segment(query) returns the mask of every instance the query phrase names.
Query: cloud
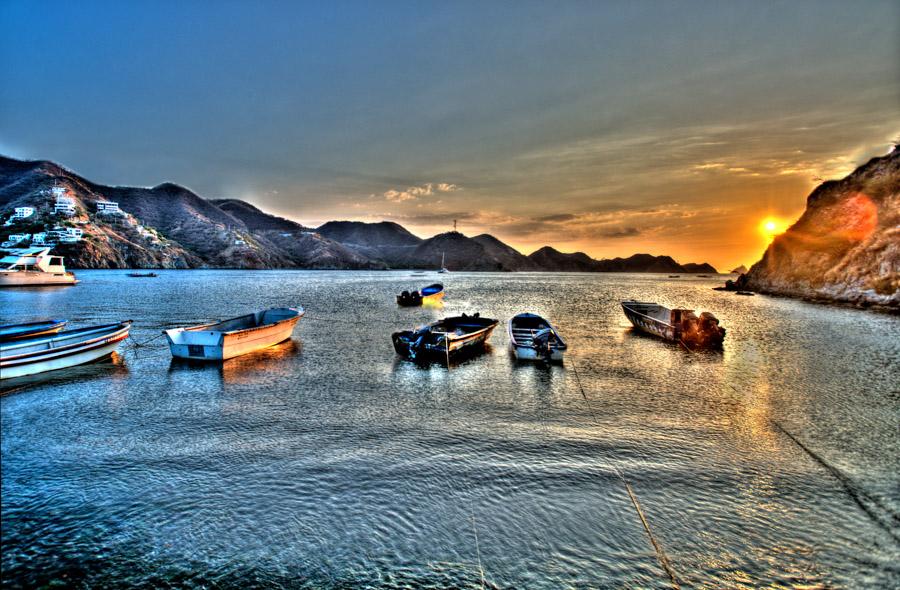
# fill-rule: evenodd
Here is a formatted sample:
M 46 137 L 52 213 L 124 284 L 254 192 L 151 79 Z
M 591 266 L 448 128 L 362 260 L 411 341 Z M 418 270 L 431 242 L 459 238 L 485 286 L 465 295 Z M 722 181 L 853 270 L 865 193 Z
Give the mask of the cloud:
M 612 228 L 608 230 L 602 231 L 598 234 L 602 237 L 607 238 L 619 238 L 632 237 L 640 235 L 642 231 L 635 227 L 625 227 L 621 228 Z
M 398 203 L 417 199 L 421 197 L 431 196 L 437 193 L 449 193 L 461 190 L 460 186 L 450 183 L 434 183 L 430 182 L 421 185 L 408 187 L 404 190 L 394 189 L 390 189 L 382 193 L 386 200 Z

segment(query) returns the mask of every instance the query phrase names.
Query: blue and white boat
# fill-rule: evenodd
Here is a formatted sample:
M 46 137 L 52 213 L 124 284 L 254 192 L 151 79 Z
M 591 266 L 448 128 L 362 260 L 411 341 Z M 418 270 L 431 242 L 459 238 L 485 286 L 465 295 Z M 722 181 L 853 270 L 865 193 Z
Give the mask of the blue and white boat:
M 114 352 L 120 343 L 128 337 L 131 324 L 130 320 L 121 323 L 97 326 L 66 331 L 59 334 L 0 343 L 0 380 L 22 377 L 75 366 L 92 362 L 103 358 Z
M 514 316 L 508 323 L 508 332 L 510 343 L 510 347 L 517 359 L 522 360 L 529 360 L 562 361 L 567 347 L 566 343 L 549 321 L 536 314 L 530 313 L 524 313 Z

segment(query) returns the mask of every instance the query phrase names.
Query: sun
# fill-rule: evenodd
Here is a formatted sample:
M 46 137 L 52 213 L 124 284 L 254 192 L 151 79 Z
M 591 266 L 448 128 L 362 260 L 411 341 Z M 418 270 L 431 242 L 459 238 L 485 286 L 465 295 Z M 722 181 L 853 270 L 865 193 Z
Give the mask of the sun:
M 767 240 L 770 240 L 774 237 L 784 232 L 788 228 L 788 223 L 783 220 L 773 217 L 767 217 L 762 220 L 759 225 L 759 231 L 764 235 Z

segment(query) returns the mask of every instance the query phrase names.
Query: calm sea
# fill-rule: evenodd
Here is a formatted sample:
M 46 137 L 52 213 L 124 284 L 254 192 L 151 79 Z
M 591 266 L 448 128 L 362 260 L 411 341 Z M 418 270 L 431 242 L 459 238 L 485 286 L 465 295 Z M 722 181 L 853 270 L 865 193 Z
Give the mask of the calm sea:
M 174 363 L 162 338 L 140 348 L 124 347 L 115 361 L 63 372 L 0 397 L 2 432 L 2 573 L 5 586 L 117 587 L 464 588 L 668 588 L 672 583 L 664 561 L 680 585 L 705 588 L 771 587 L 900 587 L 900 317 L 762 296 L 742 297 L 709 289 L 722 279 L 615 274 L 458 274 L 417 276 L 404 272 L 161 271 L 158 279 L 128 279 L 123 271 L 84 271 L 76 288 L 0 292 L 3 323 L 43 317 L 68 318 L 73 327 L 133 318 L 133 338 L 146 343 L 167 327 L 197 323 L 272 306 L 301 305 L 308 311 L 289 343 L 214 367 Z M 450 314 L 477 312 L 504 321 L 519 311 L 534 311 L 552 319 L 571 345 L 565 366 L 517 365 L 510 357 L 502 324 L 484 355 L 454 366 L 419 366 L 395 357 L 389 334 Z M 696 353 L 633 332 L 618 305 L 627 297 L 714 311 L 728 331 L 723 352 Z M 395 293 L 438 280 L 448 288 L 444 308 L 397 308 Z

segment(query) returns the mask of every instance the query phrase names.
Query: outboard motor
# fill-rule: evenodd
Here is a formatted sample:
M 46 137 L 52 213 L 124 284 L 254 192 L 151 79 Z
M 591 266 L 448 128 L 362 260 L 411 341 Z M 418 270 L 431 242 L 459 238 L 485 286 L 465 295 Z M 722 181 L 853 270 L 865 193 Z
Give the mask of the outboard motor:
M 532 339 L 533 345 L 545 360 L 550 360 L 552 353 L 551 341 L 553 337 L 553 331 L 549 328 L 545 328 L 535 333 Z

